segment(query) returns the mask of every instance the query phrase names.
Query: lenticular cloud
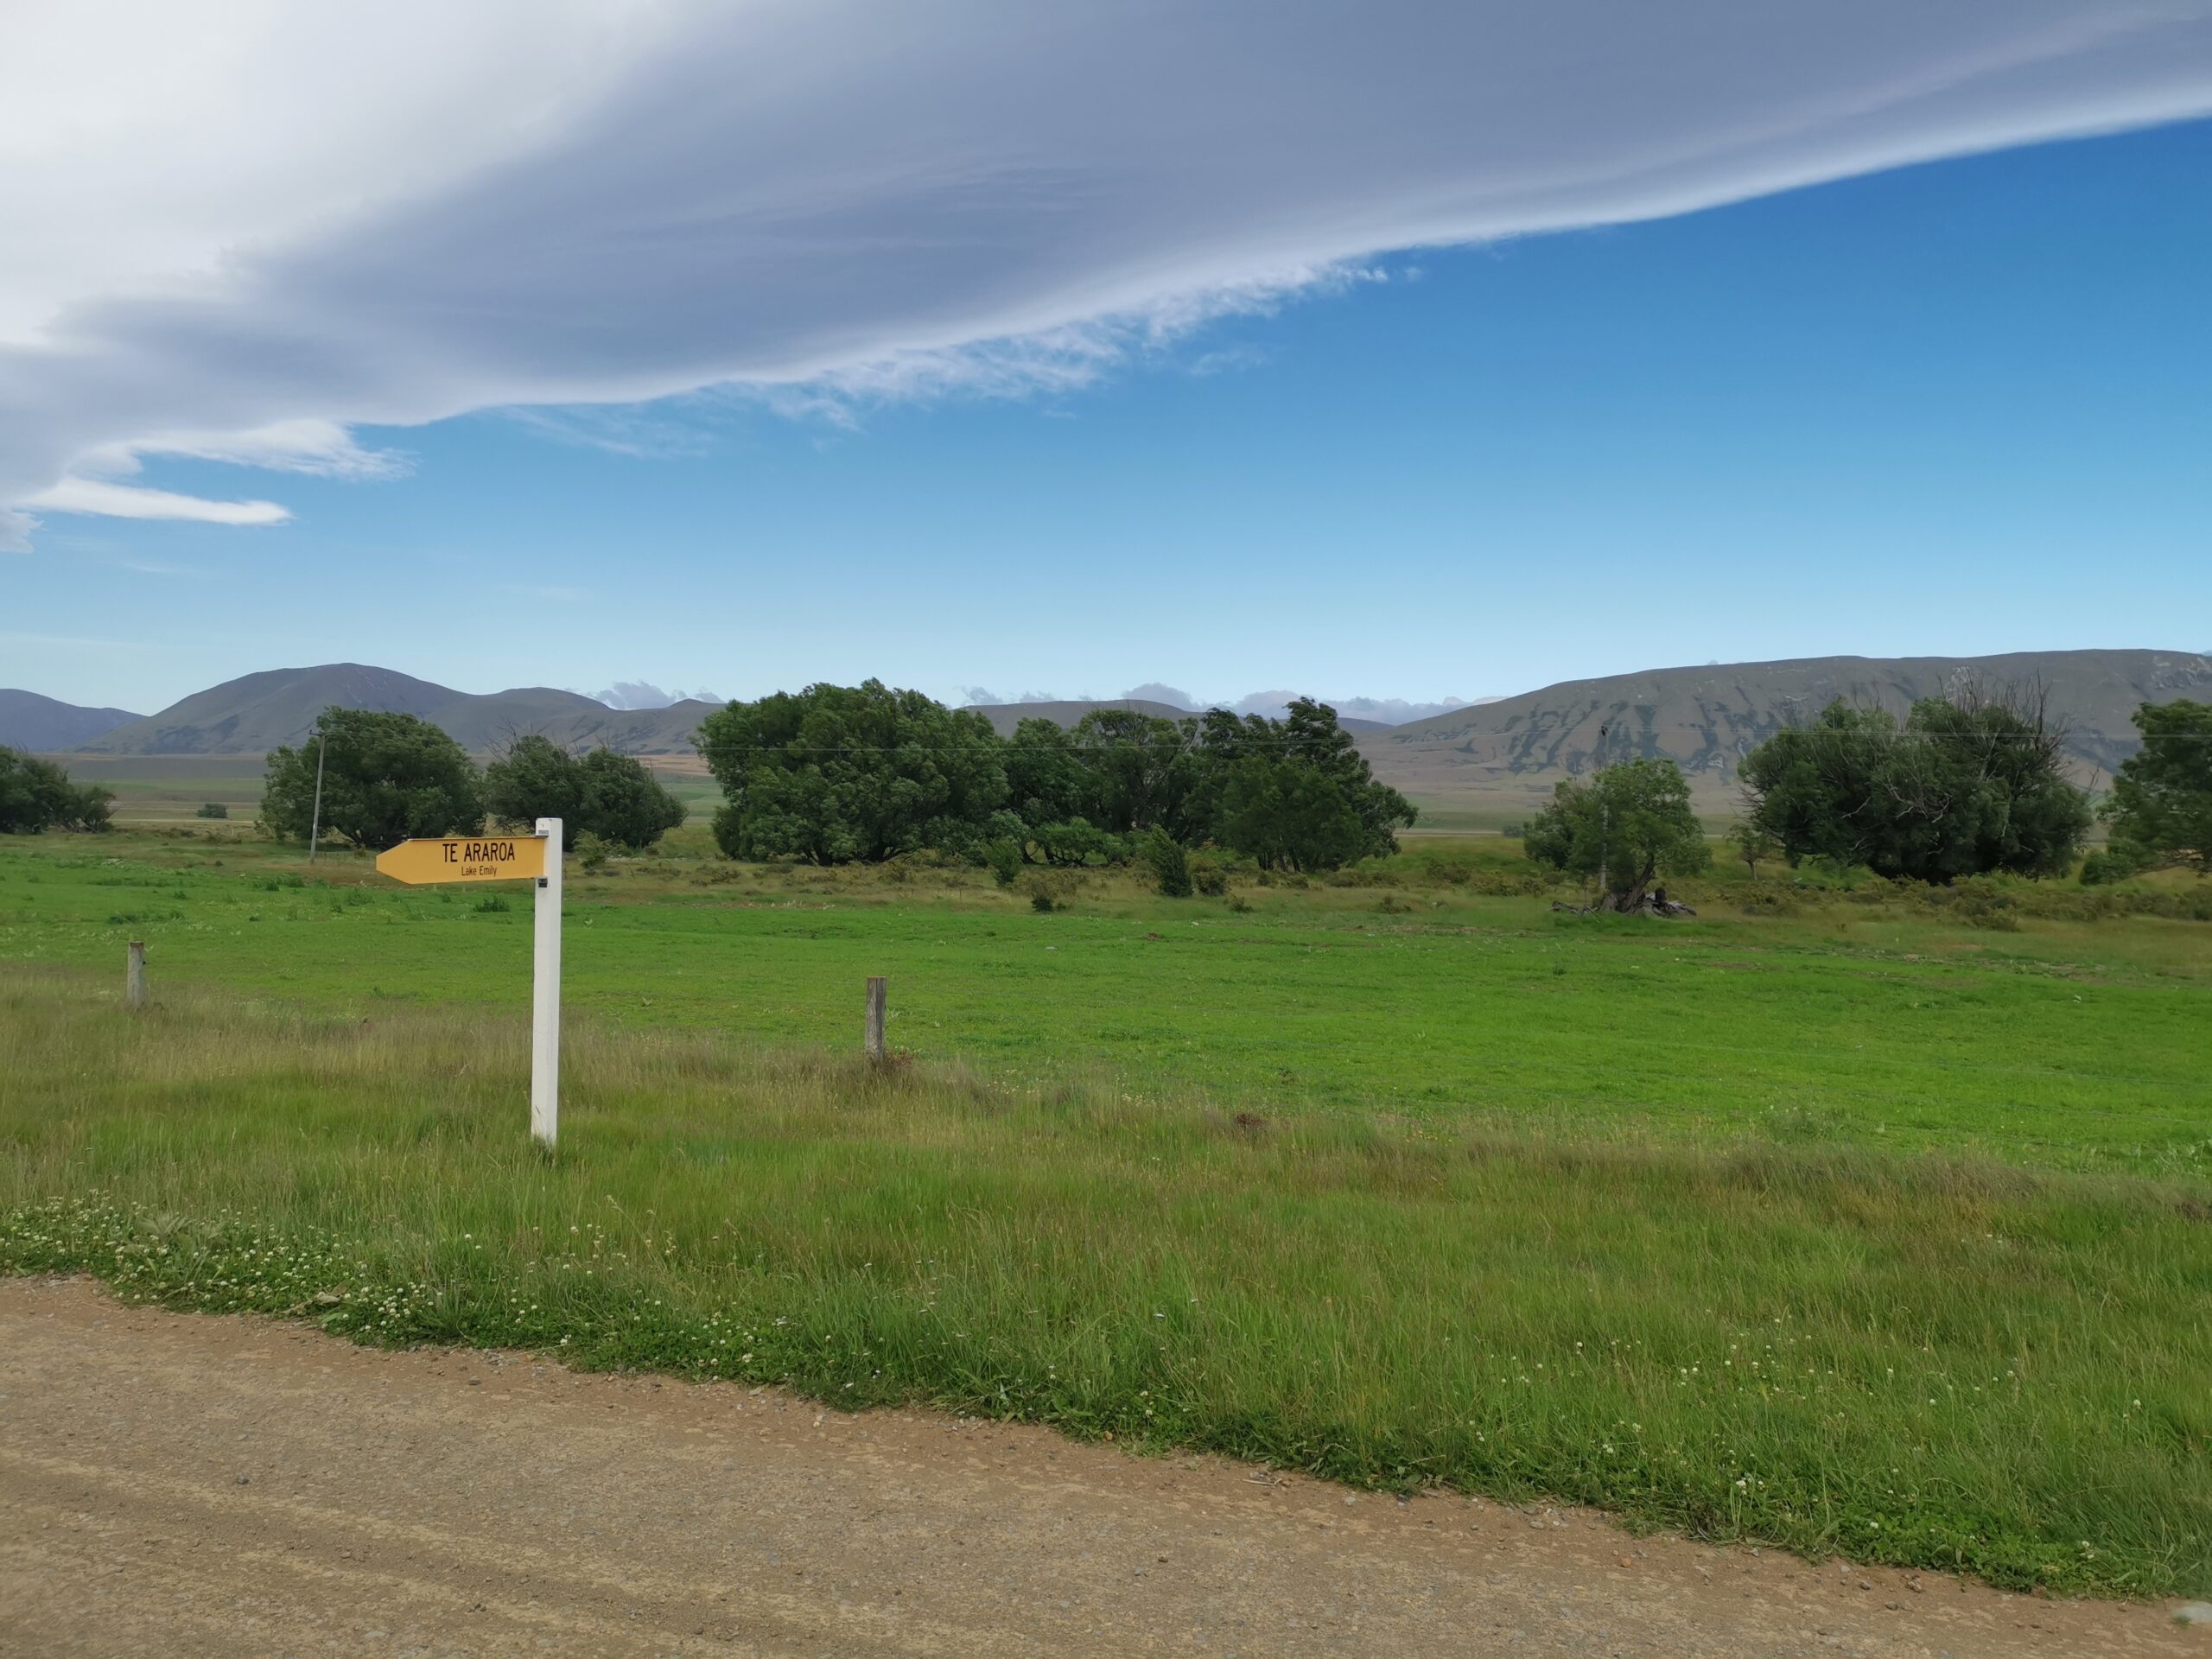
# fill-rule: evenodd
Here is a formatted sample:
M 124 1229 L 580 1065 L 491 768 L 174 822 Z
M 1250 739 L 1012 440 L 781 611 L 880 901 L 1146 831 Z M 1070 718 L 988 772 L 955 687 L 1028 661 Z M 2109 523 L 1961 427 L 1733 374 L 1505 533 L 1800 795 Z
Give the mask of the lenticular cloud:
M 126 482 L 139 455 L 168 450 L 305 471 L 351 467 L 341 435 L 353 423 L 411 424 L 489 406 L 627 403 L 731 382 L 798 401 L 1082 385 L 1138 343 L 1356 272 L 1376 252 L 1656 216 L 1911 161 L 2212 111 L 2212 0 L 1876 0 L 1808 7 L 1751 0 L 1131 0 L 1060 7 L 1006 0 L 723 4 L 690 0 L 388 0 L 320 6 L 79 0 L 0 20 L 0 545 L 28 537 L 31 508 L 267 520 L 267 503 L 201 504 Z

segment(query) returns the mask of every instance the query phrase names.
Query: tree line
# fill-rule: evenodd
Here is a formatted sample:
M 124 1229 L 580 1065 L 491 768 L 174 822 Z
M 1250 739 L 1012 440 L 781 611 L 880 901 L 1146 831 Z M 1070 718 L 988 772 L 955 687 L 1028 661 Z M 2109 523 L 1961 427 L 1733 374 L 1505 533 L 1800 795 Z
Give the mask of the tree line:
M 1270 871 L 1320 872 L 1391 852 L 1415 809 L 1372 772 L 1328 705 L 1300 698 L 1281 721 L 1217 711 L 1174 720 L 1109 707 L 1066 727 L 1031 717 L 1001 738 L 983 716 L 872 680 L 731 703 L 704 719 L 695 740 L 726 798 L 712 831 L 727 856 L 845 864 L 931 851 L 969 858 L 1010 879 L 1024 868 L 1147 861 L 1168 893 L 1190 891 L 1189 850 L 1210 847 Z M 2121 764 L 2101 804 L 2065 776 L 2065 732 L 2036 690 L 1991 695 L 1972 687 L 1916 702 L 1904 718 L 1840 702 L 1751 749 L 1740 768 L 1746 810 L 1727 839 L 1752 870 L 1765 857 L 1864 867 L 1886 878 L 1941 883 L 1996 872 L 2044 878 L 2081 866 L 2084 882 L 2116 880 L 2159 866 L 2212 868 L 2212 706 L 2181 700 L 2136 710 L 2141 749 Z M 570 842 L 643 849 L 684 820 L 684 809 L 639 761 L 604 749 L 576 756 L 541 736 L 522 736 L 480 770 L 445 732 L 406 715 L 328 709 L 306 743 L 270 752 L 262 818 L 274 834 L 306 838 L 321 763 L 324 832 L 365 848 L 556 816 Z M 1606 907 L 1638 910 L 1659 881 L 1708 868 L 1713 849 L 1675 762 L 1643 757 L 1562 782 L 1522 834 L 1532 860 L 1597 880 Z M 105 827 L 109 791 L 73 785 L 57 766 L 0 749 L 0 830 Z M 2101 817 L 2107 845 L 2081 860 L 2088 833 Z
M 982 715 L 870 680 L 855 688 L 824 684 L 728 705 L 703 719 L 696 741 L 727 802 L 713 820 L 716 844 L 731 858 L 792 857 L 825 865 L 880 861 L 924 850 L 967 856 L 1000 869 L 1125 862 L 1141 855 L 1172 874 L 1179 850 L 1211 845 L 1274 871 L 1317 872 L 1395 850 L 1395 829 L 1413 823 L 1416 810 L 1395 790 L 1379 783 L 1328 705 L 1298 698 L 1281 721 L 1216 710 L 1177 720 L 1120 709 L 1095 709 L 1070 728 L 1033 716 L 1002 738 Z

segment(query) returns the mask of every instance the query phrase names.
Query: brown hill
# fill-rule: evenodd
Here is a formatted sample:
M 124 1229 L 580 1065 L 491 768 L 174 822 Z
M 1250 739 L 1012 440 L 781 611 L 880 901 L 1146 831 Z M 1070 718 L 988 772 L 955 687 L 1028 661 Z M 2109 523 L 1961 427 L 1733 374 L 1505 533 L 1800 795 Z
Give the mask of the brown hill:
M 111 708 L 92 708 L 72 704 L 27 690 L 0 688 L 0 746 L 36 752 L 72 750 L 117 727 L 141 718 L 130 711 Z
M 410 714 L 442 727 L 464 747 L 480 753 L 499 748 L 516 735 L 537 732 L 572 747 L 601 744 L 637 754 L 690 753 L 689 734 L 712 705 L 692 701 L 651 710 L 616 710 L 584 696 L 553 688 L 524 688 L 484 695 L 465 693 L 389 670 L 353 663 L 253 673 L 195 694 L 155 715 L 117 727 L 81 745 L 87 752 L 129 754 L 264 753 L 277 746 L 300 743 L 321 709 L 333 705 Z
M 1474 806 L 1546 797 L 1557 780 L 1591 771 L 1599 760 L 1665 755 L 1682 765 L 1701 799 L 1710 804 L 1732 793 L 1742 754 L 1789 722 L 1811 717 L 1835 699 L 1904 713 L 1912 701 L 1973 682 L 1987 690 L 2041 686 L 2052 715 L 2069 727 L 2068 750 L 2082 782 L 2103 778 L 2138 745 L 2128 717 L 2144 702 L 2212 698 L 2212 659 L 2196 653 L 2140 650 L 2093 650 L 1964 657 L 1892 658 L 1845 657 L 1667 669 L 1564 683 L 1360 738 L 1376 774 L 1411 794 L 1437 804 Z

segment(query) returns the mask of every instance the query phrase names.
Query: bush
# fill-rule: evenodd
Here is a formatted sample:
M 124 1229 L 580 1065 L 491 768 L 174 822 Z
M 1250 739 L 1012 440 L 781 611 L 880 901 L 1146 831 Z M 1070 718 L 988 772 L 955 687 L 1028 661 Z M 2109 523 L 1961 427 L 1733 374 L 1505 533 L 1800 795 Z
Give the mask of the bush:
M 1021 849 L 1013 839 L 999 836 L 984 843 L 980 850 L 982 861 L 1001 888 L 1011 887 L 1019 878 L 1023 866 Z
M 202 819 L 227 819 L 229 815 L 226 804 L 219 802 L 209 802 L 202 804 L 195 810 L 194 817 Z
M 2081 884 L 2086 887 L 2110 884 L 2126 880 L 2142 872 L 2151 861 L 2135 846 L 2122 844 L 2089 854 L 2084 860 L 2079 878 Z
M 586 874 L 598 874 L 605 868 L 610 859 L 612 849 L 608 842 L 593 831 L 586 830 L 576 837 L 574 849 L 580 867 Z
M 1187 855 L 1180 844 L 1162 831 L 1154 830 L 1144 840 L 1143 855 L 1163 897 L 1185 898 L 1192 896 L 1195 889 Z
M 1027 890 L 1033 909 L 1039 912 L 1049 912 L 1067 908 L 1077 885 L 1077 879 L 1070 872 L 1061 870 L 1038 871 L 1029 877 Z
M 1202 852 L 1190 857 L 1189 863 L 1191 878 L 1197 893 L 1210 897 L 1223 897 L 1228 893 L 1231 864 L 1217 855 Z

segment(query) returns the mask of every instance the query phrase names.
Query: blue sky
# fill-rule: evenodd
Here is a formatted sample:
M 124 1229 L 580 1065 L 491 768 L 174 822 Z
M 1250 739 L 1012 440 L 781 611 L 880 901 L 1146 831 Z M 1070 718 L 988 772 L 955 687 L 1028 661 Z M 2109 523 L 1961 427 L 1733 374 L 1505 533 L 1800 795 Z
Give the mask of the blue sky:
M 0 683 L 146 710 L 236 673 L 327 660 L 371 661 L 468 690 L 640 680 L 737 696 L 872 675 L 931 691 L 1112 695 L 1155 679 L 1216 699 L 1276 686 L 1338 696 L 1467 697 L 1674 662 L 2132 645 L 2212 649 L 2211 123 L 2199 121 L 1912 165 L 1653 220 L 1368 256 L 1329 279 L 1216 309 L 1210 321 L 1125 334 L 1077 371 L 913 385 L 715 389 L 636 404 L 351 425 L 361 448 L 404 458 L 400 476 L 348 480 L 149 454 L 132 484 L 197 498 L 276 494 L 290 517 L 264 526 L 44 513 L 30 553 L 0 559 Z

